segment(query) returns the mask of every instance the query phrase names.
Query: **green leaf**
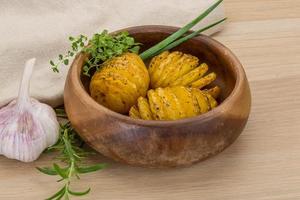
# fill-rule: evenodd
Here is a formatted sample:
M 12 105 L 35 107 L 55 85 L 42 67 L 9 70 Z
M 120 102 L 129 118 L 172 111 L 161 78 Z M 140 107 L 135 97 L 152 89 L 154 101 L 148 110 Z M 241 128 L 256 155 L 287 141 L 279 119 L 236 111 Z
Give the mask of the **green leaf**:
M 89 188 L 85 191 L 81 192 L 77 192 L 71 191 L 69 188 L 68 191 L 69 193 L 74 196 L 83 196 L 89 193 L 91 189 Z
M 55 200 L 62 200 L 63 197 L 65 197 L 64 200 L 67 200 L 68 198 L 68 194 L 65 188 L 65 192 L 59 195 Z
M 58 73 L 59 71 L 57 67 L 54 67 L 52 68 L 53 72 Z
M 72 43 L 72 47 L 73 51 L 77 51 L 78 50 L 78 46 L 77 43 L 73 42 L 75 43 Z
M 45 174 L 53 176 L 56 175 L 58 175 L 58 173 L 54 170 L 50 168 L 46 167 L 42 168 L 36 167 L 36 169 Z
M 97 171 L 103 169 L 107 167 L 107 164 L 96 164 L 96 165 L 85 167 L 78 167 L 77 170 L 80 174 L 88 173 Z
M 50 65 L 55 66 L 54 62 L 51 60 L 50 61 Z
M 66 59 L 63 61 L 65 65 L 68 65 L 69 64 L 69 60 L 67 59 Z
M 129 32 L 128 31 L 124 31 L 120 34 L 126 37 L 129 36 Z
M 88 71 L 84 71 L 86 72 L 83 72 L 83 75 L 90 77 L 90 75 Z
M 56 193 L 52 196 L 46 199 L 47 200 L 52 200 L 56 198 L 59 199 L 60 196 L 60 198 L 64 195 L 66 187 L 65 185 L 62 189 L 61 189 Z
M 71 41 L 75 40 L 74 39 L 74 37 L 70 36 L 69 39 Z
M 58 166 L 55 162 L 53 165 L 54 170 L 59 174 L 57 175 L 59 175 L 63 178 L 67 178 L 67 174 L 66 174 L 64 169 L 60 168 L 59 165 Z
M 63 59 L 63 55 L 61 53 L 59 56 L 59 60 L 62 60 Z
M 59 182 L 61 182 L 66 179 L 62 178 L 56 181 Z
M 84 71 L 87 72 L 89 71 L 89 68 L 86 64 L 83 68 Z
M 134 38 L 130 37 L 129 37 L 127 38 L 126 39 L 126 44 L 129 46 L 133 45 L 135 42 L 134 43 Z

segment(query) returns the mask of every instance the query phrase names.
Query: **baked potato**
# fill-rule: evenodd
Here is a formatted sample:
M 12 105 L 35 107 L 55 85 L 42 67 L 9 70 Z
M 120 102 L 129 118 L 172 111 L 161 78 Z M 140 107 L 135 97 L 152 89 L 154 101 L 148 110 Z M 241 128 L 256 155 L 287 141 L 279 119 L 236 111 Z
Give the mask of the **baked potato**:
M 149 75 L 146 67 L 144 63 L 140 57 L 136 54 L 132 53 L 125 53 L 120 56 L 118 56 L 108 60 L 101 65 L 99 70 L 93 75 L 90 84 L 90 93 L 92 98 L 102 105 L 116 112 L 123 114 L 128 114 L 129 109 L 136 104 L 138 98 L 146 96 L 147 91 L 149 86 Z
M 150 62 L 149 69 L 148 69 L 150 77 L 150 85 L 152 89 L 161 88 L 172 86 L 185 86 L 189 87 L 202 88 L 208 85 L 216 79 L 216 74 L 213 72 L 205 76 L 208 70 L 208 65 L 204 63 L 199 65 L 199 60 L 197 57 L 177 51 L 172 52 L 166 51 L 154 57 Z
M 132 107 L 129 112 L 129 116 L 136 119 L 153 120 L 174 120 L 196 116 L 205 113 L 214 108 L 218 105 L 217 101 L 214 99 L 218 97 L 220 89 L 216 86 L 215 88 L 208 90 L 202 90 L 195 88 L 180 86 L 175 86 L 171 87 L 160 88 L 149 90 L 147 94 L 147 98 L 143 97 L 139 97 L 137 104 Z

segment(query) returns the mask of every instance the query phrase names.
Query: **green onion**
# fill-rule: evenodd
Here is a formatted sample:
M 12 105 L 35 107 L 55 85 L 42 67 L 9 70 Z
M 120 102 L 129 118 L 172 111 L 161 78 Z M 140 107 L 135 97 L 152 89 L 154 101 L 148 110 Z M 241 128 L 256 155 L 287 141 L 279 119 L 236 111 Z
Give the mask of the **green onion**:
M 170 44 L 164 48 L 159 51 L 155 54 L 151 55 L 153 56 L 157 55 L 163 52 L 164 51 L 169 50 L 173 48 L 190 39 L 197 36 L 201 33 L 221 23 L 225 21 L 228 18 L 225 18 L 208 26 L 206 26 L 206 27 L 196 31 L 186 36 L 181 38 Z
M 140 54 L 140 57 L 144 60 L 151 57 L 159 51 L 167 46 L 173 42 L 187 32 L 199 22 L 212 12 L 223 0 L 218 0 L 217 2 L 210 7 L 204 12 L 196 18 L 186 25 L 180 29 L 164 40 L 160 42 L 154 46 Z

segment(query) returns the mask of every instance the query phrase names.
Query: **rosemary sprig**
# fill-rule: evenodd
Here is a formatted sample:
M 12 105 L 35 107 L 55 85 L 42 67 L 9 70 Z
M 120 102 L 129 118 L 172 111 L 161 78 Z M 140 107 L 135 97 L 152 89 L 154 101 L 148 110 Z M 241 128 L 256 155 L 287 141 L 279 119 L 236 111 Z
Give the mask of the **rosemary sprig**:
M 55 176 L 59 176 L 60 178 L 57 182 L 63 182 L 62 188 L 52 196 L 46 200 L 62 200 L 60 199 L 68 200 L 72 196 L 82 196 L 87 194 L 90 192 L 90 188 L 84 191 L 80 192 L 76 192 L 71 190 L 70 186 L 73 179 L 75 176 L 78 180 L 81 174 L 94 172 L 102 169 L 107 165 L 103 164 L 98 164 L 90 166 L 84 166 L 81 164 L 84 158 L 91 154 L 91 152 L 87 152 L 80 147 L 81 142 L 76 132 L 71 126 L 69 121 L 64 124 L 60 124 L 60 136 L 58 141 L 55 145 L 48 148 L 47 151 L 58 151 L 60 156 L 56 157 L 62 162 L 65 163 L 63 167 L 56 163 L 51 167 L 36 168 L 41 172 L 48 175 Z M 59 109 L 59 113 L 63 113 L 63 109 Z

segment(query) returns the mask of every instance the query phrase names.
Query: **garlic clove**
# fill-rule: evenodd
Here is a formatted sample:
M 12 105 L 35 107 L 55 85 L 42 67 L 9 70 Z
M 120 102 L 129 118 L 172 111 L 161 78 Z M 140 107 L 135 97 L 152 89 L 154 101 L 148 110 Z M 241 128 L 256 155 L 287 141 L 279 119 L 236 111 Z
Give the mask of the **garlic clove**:
M 36 59 L 31 59 L 26 62 L 18 98 L 10 103 L 6 106 L 0 109 L 0 155 L 3 155 L 9 158 L 19 160 L 25 162 L 35 161 L 46 148 L 55 144 L 58 139 L 59 133 L 59 125 L 54 110 L 49 106 L 29 97 L 29 84 L 35 60 Z

